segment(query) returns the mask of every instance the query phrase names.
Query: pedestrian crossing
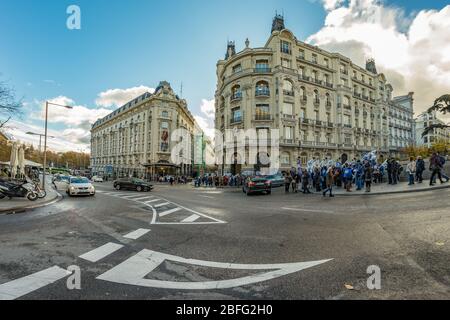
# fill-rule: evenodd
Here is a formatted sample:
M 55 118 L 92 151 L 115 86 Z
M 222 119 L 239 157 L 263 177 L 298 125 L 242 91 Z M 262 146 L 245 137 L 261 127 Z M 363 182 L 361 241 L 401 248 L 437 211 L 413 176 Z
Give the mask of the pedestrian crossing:
M 97 190 L 97 193 L 107 196 L 118 198 L 129 201 L 135 202 L 152 211 L 152 217 L 151 224 L 170 225 L 175 225 L 180 224 L 184 225 L 207 224 L 224 224 L 226 222 L 183 206 L 163 198 L 157 195 L 145 195 L 141 192 L 130 192 L 126 193 L 114 191 L 109 191 Z

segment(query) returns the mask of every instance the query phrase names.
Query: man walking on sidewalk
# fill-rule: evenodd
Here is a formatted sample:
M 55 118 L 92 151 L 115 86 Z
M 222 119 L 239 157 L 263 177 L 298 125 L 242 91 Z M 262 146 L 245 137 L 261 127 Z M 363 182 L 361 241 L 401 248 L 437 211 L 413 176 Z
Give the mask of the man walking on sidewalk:
M 334 197 L 334 195 L 332 193 L 332 188 L 335 182 L 335 168 L 336 167 L 332 166 L 327 170 L 326 183 L 327 188 L 323 193 L 324 198 L 328 192 L 330 193 L 330 197 Z
M 425 170 L 425 163 L 421 156 L 419 156 L 416 163 L 416 180 L 418 183 L 422 183 L 423 181 L 423 173 Z
M 409 184 L 410 186 L 415 184 L 414 180 L 415 180 L 416 167 L 416 163 L 413 157 L 410 157 L 410 161 L 408 165 L 407 166 L 407 172 L 409 180 Z
M 430 186 L 433 186 L 434 184 L 433 182 L 436 176 L 436 174 L 442 184 L 443 182 L 441 172 L 442 167 L 441 160 L 436 153 L 433 153 L 433 154 L 430 160 L 430 168 L 429 168 L 432 173 L 430 180 Z

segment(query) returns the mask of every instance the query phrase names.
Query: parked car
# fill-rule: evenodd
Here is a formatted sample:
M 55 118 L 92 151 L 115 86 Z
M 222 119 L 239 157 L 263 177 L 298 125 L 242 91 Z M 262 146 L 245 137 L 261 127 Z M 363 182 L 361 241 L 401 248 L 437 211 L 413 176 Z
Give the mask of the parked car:
M 271 182 L 263 177 L 250 177 L 246 179 L 246 180 L 243 187 L 243 192 L 247 194 L 247 196 L 251 194 L 262 193 L 269 195 L 271 194 Z
M 91 180 L 93 182 L 98 182 L 103 183 L 104 181 L 102 177 L 98 176 L 93 176 Z
M 89 196 L 94 196 L 95 194 L 95 189 L 94 187 L 88 179 L 84 177 L 70 177 L 66 192 L 69 196 L 82 196 L 80 195 Z
M 139 192 L 145 191 L 147 192 L 152 190 L 153 189 L 153 185 L 141 179 L 133 178 L 124 178 L 126 179 L 121 179 L 114 181 L 113 185 L 116 190 L 135 190 Z
M 271 187 L 274 188 L 280 187 L 284 185 L 285 182 L 284 179 L 283 175 L 280 173 L 272 175 L 264 176 L 265 179 L 271 182 Z

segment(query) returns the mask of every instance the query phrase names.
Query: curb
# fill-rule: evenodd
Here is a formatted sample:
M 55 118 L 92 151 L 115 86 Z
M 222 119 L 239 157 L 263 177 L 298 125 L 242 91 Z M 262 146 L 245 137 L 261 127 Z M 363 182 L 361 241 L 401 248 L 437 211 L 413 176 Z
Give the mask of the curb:
M 63 197 L 59 192 L 55 191 L 56 193 L 56 197 L 47 200 L 36 205 L 24 206 L 15 207 L 6 209 L 0 209 L 0 215 L 8 215 L 12 214 L 21 213 L 27 210 L 30 210 L 39 208 L 47 206 L 55 203 L 58 202 L 63 199 Z
M 387 191 L 372 193 L 365 193 L 365 192 L 357 194 L 358 193 L 340 194 L 333 194 L 337 197 L 346 197 L 367 196 L 387 195 L 398 194 L 416 193 L 423 192 L 428 192 L 437 190 L 450 189 L 450 185 L 444 185 L 446 186 L 441 186 L 431 187 L 428 189 L 405 190 L 399 191 L 393 191 L 389 192 Z

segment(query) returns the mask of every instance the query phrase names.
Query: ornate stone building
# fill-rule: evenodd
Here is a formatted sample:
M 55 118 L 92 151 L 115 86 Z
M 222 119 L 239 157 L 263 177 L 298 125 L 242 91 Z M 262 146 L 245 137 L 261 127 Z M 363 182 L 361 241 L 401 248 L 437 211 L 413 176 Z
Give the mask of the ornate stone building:
M 389 113 L 390 145 L 390 151 L 392 155 L 399 157 L 402 149 L 409 146 L 413 146 L 416 144 L 415 131 L 414 111 L 413 108 L 414 100 L 413 98 L 414 94 L 412 92 L 404 96 L 394 97 L 390 103 Z M 388 86 L 388 94 L 390 98 L 392 91 L 392 87 Z
M 419 115 L 415 121 L 416 131 L 416 144 L 419 146 L 425 146 L 429 148 L 435 143 L 440 142 L 450 142 L 450 128 L 436 128 L 427 134 L 428 135 L 422 136 L 424 129 L 432 125 L 436 125 L 438 124 L 445 125 L 446 123 L 438 118 L 435 110 L 434 112 L 430 113 L 425 112 Z
M 251 48 L 248 39 L 244 50 L 236 52 L 235 42 L 229 42 L 225 58 L 217 63 L 216 117 L 215 124 L 219 131 L 236 128 L 245 130 L 252 128 L 259 130 L 280 129 L 280 163 L 282 171 L 296 165 L 299 158 L 303 163 L 312 158 L 343 160 L 351 159 L 372 150 L 376 150 L 385 155 L 390 151 L 389 111 L 392 104 L 388 91 L 390 87 L 384 74 L 378 73 L 374 60 L 368 60 L 364 69 L 355 64 L 348 58 L 338 53 L 332 53 L 300 41 L 285 27 L 283 17 L 278 15 L 273 20 L 271 35 L 263 48 Z M 222 170 L 226 172 L 253 170 L 254 166 L 237 162 L 232 165 L 223 165 Z
M 129 102 L 94 124 L 91 131 L 91 166 L 94 174 L 101 174 L 116 177 L 125 177 L 129 176 L 149 178 L 158 175 L 174 174 L 191 175 L 193 171 L 193 160 L 190 154 L 185 156 L 190 159 L 179 165 L 172 163 L 171 156 L 172 145 L 170 139 L 172 132 L 176 129 L 185 127 L 191 134 L 191 143 L 196 135 L 201 134 L 200 130 L 188 108 L 185 100 L 179 98 L 173 91 L 169 83 L 162 81 L 153 94 L 146 93 Z M 193 150 L 189 151 L 193 154 Z

